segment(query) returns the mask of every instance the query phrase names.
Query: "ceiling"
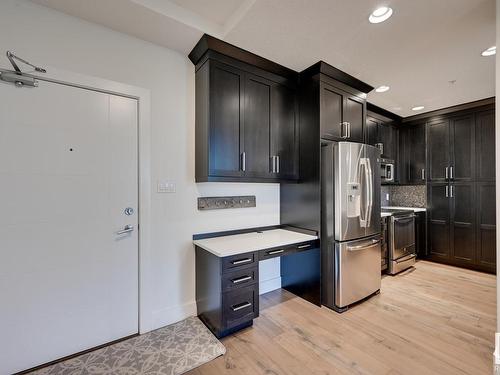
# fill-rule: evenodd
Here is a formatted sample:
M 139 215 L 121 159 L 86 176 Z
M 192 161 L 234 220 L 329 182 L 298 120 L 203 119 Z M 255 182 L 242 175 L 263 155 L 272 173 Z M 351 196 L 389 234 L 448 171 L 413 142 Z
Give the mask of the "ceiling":
M 300 72 L 321 59 L 373 86 L 388 85 L 391 89 L 384 93 L 371 92 L 368 96 L 369 101 L 401 116 L 408 116 L 416 114 L 411 108 L 418 105 L 426 106 L 423 112 L 495 96 L 495 57 L 481 57 L 481 51 L 495 44 L 495 0 L 366 0 L 360 1 L 342 0 L 106 0 L 32 0 L 35 2 L 181 52 L 187 55 L 204 32 L 210 34 Z M 381 5 L 390 5 L 395 12 L 387 22 L 373 25 L 368 22 L 369 13 Z

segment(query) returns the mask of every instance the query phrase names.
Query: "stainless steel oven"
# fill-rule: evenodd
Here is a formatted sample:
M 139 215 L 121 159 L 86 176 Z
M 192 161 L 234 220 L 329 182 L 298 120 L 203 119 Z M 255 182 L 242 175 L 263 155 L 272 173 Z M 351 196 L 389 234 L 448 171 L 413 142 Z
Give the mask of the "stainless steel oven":
M 395 213 L 390 217 L 389 238 L 389 262 L 388 273 L 392 275 L 400 272 L 410 267 L 415 264 L 416 258 L 415 233 L 415 215 L 412 211 L 408 213 Z
M 380 164 L 380 170 L 381 182 L 394 182 L 394 160 L 381 158 L 380 161 L 379 166 Z

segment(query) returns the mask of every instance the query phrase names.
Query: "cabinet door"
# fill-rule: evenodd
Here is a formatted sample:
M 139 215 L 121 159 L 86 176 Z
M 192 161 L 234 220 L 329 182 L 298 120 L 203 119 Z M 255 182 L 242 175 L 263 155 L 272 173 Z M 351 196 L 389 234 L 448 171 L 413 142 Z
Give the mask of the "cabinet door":
M 476 114 L 476 175 L 477 181 L 495 181 L 495 110 L 490 110 Z
M 396 158 L 396 129 L 392 126 L 388 124 L 381 123 L 379 127 L 379 142 L 383 144 L 383 151 L 382 156 L 385 158 L 395 160 Z
M 494 271 L 496 266 L 496 216 L 495 209 L 496 205 L 495 192 L 495 183 L 491 182 L 478 182 L 476 187 L 477 191 L 477 205 L 476 209 L 477 213 L 477 233 L 476 238 L 477 242 L 476 253 L 476 258 L 477 264 L 488 268 L 492 271 Z
M 426 179 L 425 172 L 425 124 L 420 124 L 410 127 L 408 130 L 408 139 L 407 137 L 409 164 L 409 182 L 417 184 L 424 183 Z
M 449 258 L 450 250 L 450 209 L 449 186 L 444 183 L 438 183 L 434 184 L 430 184 L 428 188 L 428 193 L 429 221 L 428 226 L 429 244 L 429 248 L 428 248 L 430 256 L 441 258 Z
M 447 173 L 449 176 L 450 147 L 449 126 L 449 120 L 447 119 L 431 122 L 428 127 L 428 135 L 429 179 L 431 181 L 445 181 Z
M 366 120 L 366 142 L 364 143 L 375 146 L 378 142 L 378 133 L 379 121 L 371 117 L 367 117 Z
M 346 95 L 344 103 L 344 114 L 343 121 L 348 123 L 348 140 L 355 142 L 364 142 L 364 127 L 366 115 L 366 111 L 365 109 L 366 105 L 364 100 L 353 95 Z
M 240 165 L 240 121 L 243 111 L 243 74 L 239 70 L 223 64 L 211 62 L 209 100 L 210 110 L 209 145 L 209 175 L 213 176 L 230 177 L 242 176 Z
M 297 105 L 296 91 L 283 85 L 276 84 L 272 86 L 271 95 L 271 157 L 274 157 L 275 164 L 274 173 L 279 177 L 285 179 L 298 179 L 298 138 Z
M 343 119 L 344 101 L 344 97 L 342 92 L 334 87 L 320 81 L 320 118 L 321 138 L 336 140 L 344 140 L 347 135 L 347 129 L 342 125 Z
M 409 183 L 410 165 L 410 157 L 409 152 L 410 140 L 409 127 L 403 126 L 399 131 L 399 139 L 398 156 L 396 162 L 398 173 L 398 182 L 401 184 L 405 184 Z
M 270 107 L 272 82 L 257 76 L 246 74 L 245 79 L 245 96 L 243 141 L 244 159 L 244 172 L 246 177 L 257 178 L 272 178 L 271 170 L 270 145 L 270 131 L 271 111 Z
M 458 184 L 449 185 L 450 192 L 451 212 L 451 246 L 452 250 L 451 255 L 453 260 L 462 263 L 468 263 L 473 264 L 475 260 L 475 223 L 476 219 L 475 214 L 474 187 L 474 183 L 466 183 Z
M 455 117 L 450 120 L 451 153 L 451 157 L 449 175 L 451 181 L 471 181 L 474 179 L 475 155 L 475 128 L 474 115 L 465 115 L 467 116 Z

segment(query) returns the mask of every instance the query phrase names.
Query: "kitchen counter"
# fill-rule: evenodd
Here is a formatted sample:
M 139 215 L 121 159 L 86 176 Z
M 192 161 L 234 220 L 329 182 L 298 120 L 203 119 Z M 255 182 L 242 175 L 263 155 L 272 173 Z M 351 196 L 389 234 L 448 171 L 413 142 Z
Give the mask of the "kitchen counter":
M 415 212 L 425 212 L 426 210 L 426 208 L 416 207 L 412 207 L 394 206 L 383 206 L 382 209 L 395 209 L 408 210 L 412 210 Z M 389 214 L 388 216 L 390 216 Z
M 289 230 L 281 229 L 273 229 L 260 232 L 255 232 L 226 236 L 203 239 L 193 241 L 194 245 L 202 248 L 210 252 L 218 257 L 224 257 L 268 249 L 295 244 L 303 242 L 318 240 L 318 237 Z

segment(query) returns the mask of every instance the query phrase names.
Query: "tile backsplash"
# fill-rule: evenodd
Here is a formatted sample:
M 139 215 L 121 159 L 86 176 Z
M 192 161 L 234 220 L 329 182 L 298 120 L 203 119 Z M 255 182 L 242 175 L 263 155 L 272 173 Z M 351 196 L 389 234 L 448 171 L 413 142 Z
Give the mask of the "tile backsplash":
M 381 187 L 381 206 L 394 206 L 417 207 L 421 207 L 425 208 L 427 203 L 426 196 L 426 185 L 404 185 L 400 186 L 392 185 L 385 185 Z M 389 199 L 387 199 L 387 194 L 389 194 Z

